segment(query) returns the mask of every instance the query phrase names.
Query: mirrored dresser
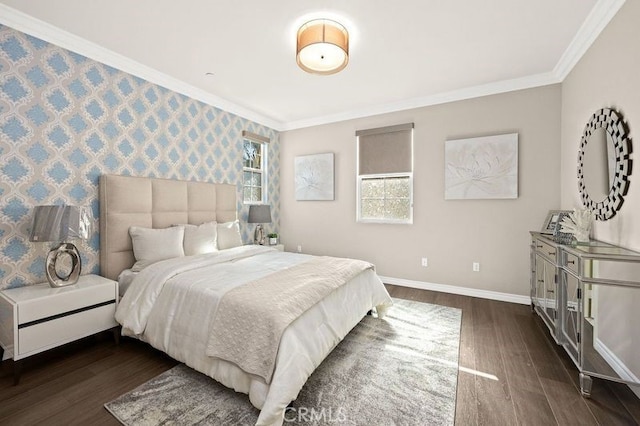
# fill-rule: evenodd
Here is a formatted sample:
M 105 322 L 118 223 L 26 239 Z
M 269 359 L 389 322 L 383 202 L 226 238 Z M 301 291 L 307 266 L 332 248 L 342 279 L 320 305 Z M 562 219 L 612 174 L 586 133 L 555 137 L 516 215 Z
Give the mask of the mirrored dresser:
M 531 232 L 531 292 L 532 308 L 543 320 L 557 344 L 562 345 L 579 370 L 581 391 L 584 396 L 591 396 L 592 376 L 633 385 L 635 393 L 640 396 L 640 308 L 640 253 L 602 242 L 594 241 L 579 245 L 566 245 L 557 243 L 549 236 L 536 232 Z

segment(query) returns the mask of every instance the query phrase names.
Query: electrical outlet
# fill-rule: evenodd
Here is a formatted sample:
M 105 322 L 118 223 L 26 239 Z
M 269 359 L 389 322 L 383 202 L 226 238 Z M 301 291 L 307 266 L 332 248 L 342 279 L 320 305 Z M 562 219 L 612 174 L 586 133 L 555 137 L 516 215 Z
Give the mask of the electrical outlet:
M 473 262 L 472 266 L 472 270 L 475 272 L 479 272 L 480 270 L 480 263 L 478 262 Z
M 424 257 L 421 259 L 421 263 L 422 267 L 427 267 L 428 265 L 428 258 Z
M 297 248 L 297 252 L 300 253 L 302 252 L 302 245 L 298 245 Z

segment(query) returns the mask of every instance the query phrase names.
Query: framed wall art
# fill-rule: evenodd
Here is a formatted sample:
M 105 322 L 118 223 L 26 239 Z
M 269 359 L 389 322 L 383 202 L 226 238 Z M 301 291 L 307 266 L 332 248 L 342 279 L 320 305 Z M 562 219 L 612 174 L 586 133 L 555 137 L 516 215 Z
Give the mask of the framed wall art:
M 445 141 L 445 200 L 484 199 L 514 199 L 518 197 L 518 133 L 507 134 L 463 139 L 449 140 Z
M 327 200 L 334 200 L 334 153 L 323 153 L 310 155 L 296 156 L 294 160 L 295 192 L 295 199 L 302 201 Z

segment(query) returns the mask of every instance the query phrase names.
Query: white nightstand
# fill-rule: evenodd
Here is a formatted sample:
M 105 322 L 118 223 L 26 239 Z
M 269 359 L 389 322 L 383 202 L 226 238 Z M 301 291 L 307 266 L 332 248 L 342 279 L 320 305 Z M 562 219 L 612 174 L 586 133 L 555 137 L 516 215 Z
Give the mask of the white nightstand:
M 27 357 L 64 344 L 117 326 L 115 315 L 118 299 L 118 282 L 95 275 L 83 275 L 75 285 L 57 288 L 53 288 L 46 283 L 0 291 L 0 344 L 5 352 L 3 358 L 14 358 L 14 382 L 18 383 L 20 371 L 20 360 Z
M 268 246 L 276 249 L 282 252 L 284 251 L 284 244 L 279 244 L 275 245 L 270 245 Z

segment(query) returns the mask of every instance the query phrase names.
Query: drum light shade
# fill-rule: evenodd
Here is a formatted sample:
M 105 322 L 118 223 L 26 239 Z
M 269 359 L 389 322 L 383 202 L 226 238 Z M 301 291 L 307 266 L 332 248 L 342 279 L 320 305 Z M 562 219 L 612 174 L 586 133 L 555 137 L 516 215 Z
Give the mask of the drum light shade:
M 336 73 L 345 68 L 348 63 L 349 57 L 349 36 L 346 28 L 337 22 L 326 19 L 317 19 L 308 22 L 301 26 L 297 34 L 297 40 L 296 59 L 299 66 L 304 70 L 310 73 L 327 75 Z

